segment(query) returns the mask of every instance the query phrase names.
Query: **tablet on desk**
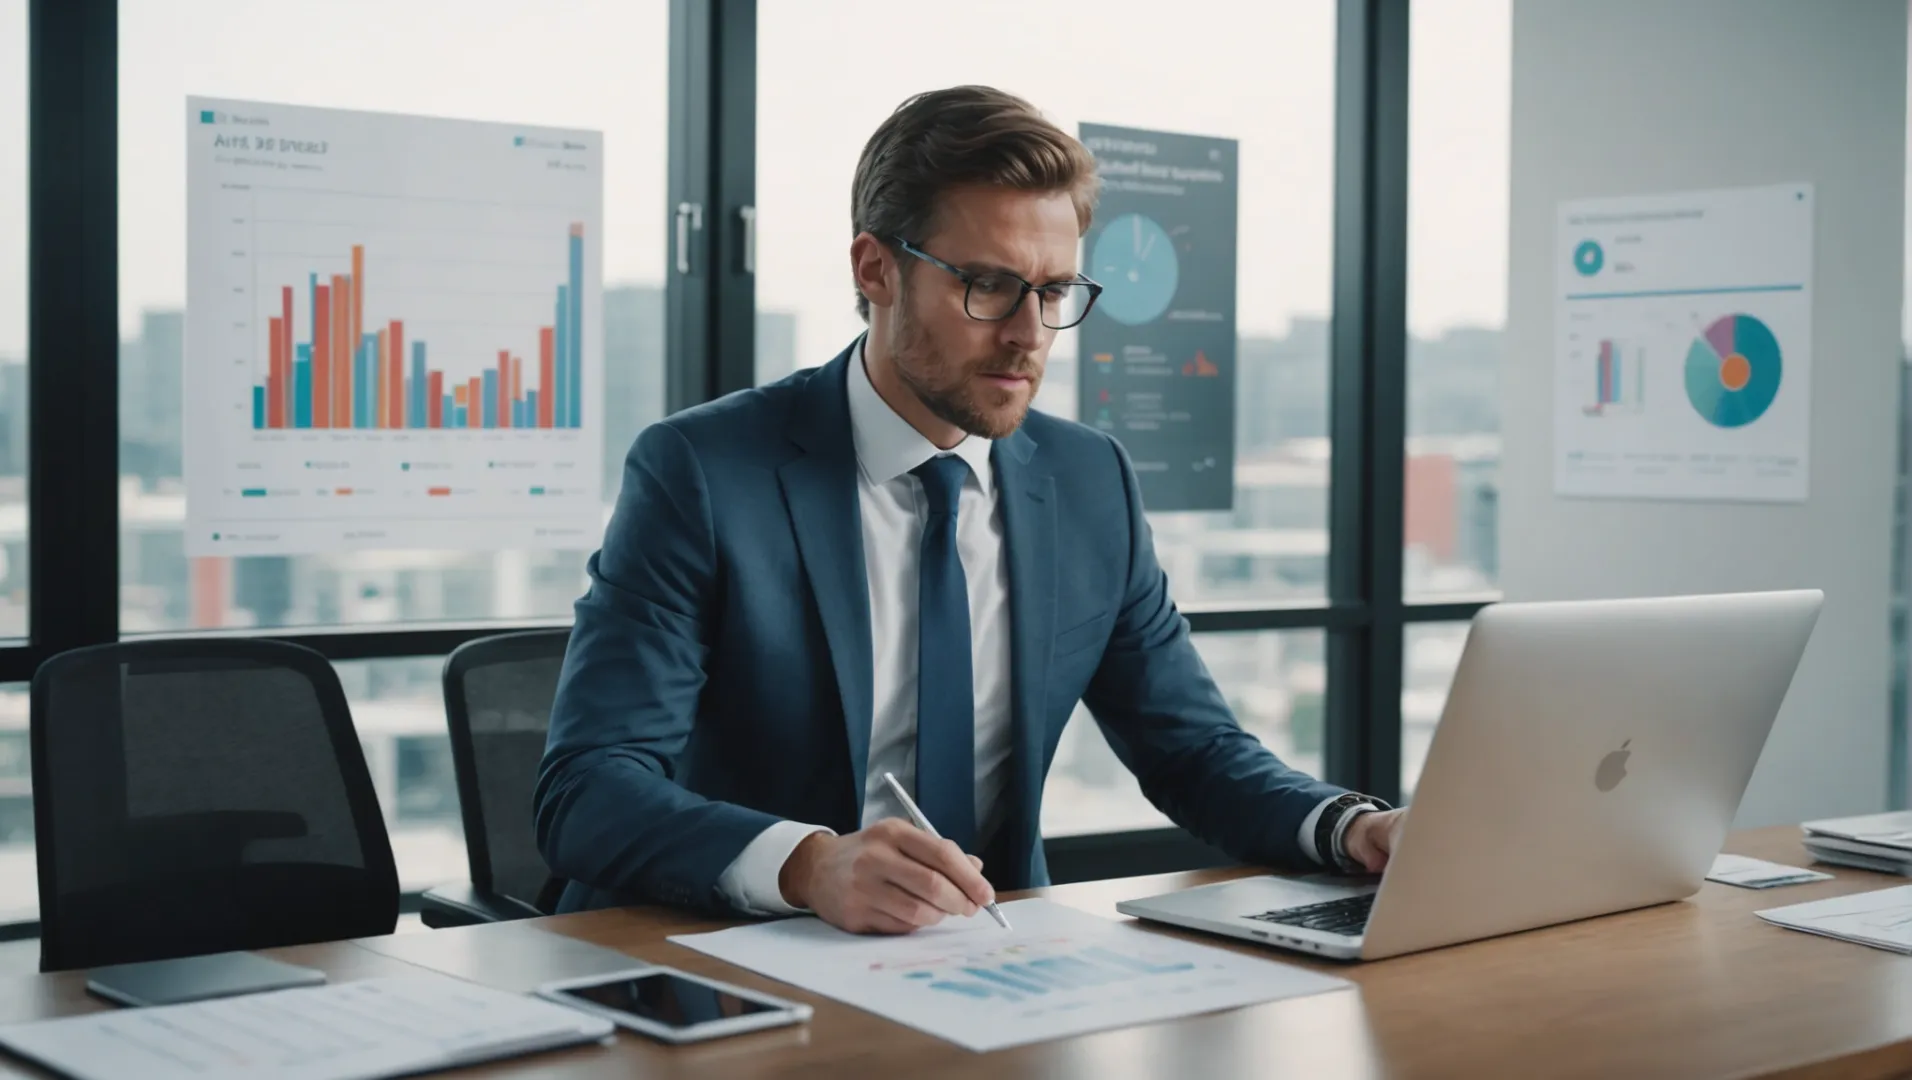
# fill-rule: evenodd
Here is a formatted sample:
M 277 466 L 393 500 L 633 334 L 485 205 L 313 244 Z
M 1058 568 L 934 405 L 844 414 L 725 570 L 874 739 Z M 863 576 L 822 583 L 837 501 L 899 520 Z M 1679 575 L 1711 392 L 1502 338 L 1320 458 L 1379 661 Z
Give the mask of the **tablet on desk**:
M 87 990 L 101 997 L 130 1006 L 166 1005 L 321 984 L 327 980 L 323 972 L 266 958 L 245 951 L 100 967 L 88 972 Z
M 810 1006 L 662 966 L 649 966 L 621 972 L 564 980 L 540 986 L 537 995 L 611 1021 L 623 1027 L 672 1043 L 687 1043 L 808 1021 L 813 1013 Z

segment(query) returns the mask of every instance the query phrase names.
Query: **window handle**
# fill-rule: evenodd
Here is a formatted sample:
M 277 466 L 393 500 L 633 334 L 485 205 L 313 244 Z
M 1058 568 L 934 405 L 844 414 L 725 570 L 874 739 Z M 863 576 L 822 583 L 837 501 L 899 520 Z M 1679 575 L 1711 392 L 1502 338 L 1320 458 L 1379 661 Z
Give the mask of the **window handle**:
M 687 276 L 691 274 L 691 231 L 702 229 L 702 204 L 690 202 L 680 202 L 675 210 L 676 267 L 679 274 Z
M 742 267 L 744 273 L 753 275 L 756 271 L 756 220 L 757 212 L 755 207 L 746 205 L 738 208 L 738 215 L 742 223 Z

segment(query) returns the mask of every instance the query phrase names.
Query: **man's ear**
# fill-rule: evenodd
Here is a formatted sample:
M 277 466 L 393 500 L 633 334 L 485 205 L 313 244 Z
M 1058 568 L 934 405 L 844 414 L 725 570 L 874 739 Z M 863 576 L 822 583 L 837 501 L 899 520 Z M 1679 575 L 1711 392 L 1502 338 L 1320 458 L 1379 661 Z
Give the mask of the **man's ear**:
M 893 250 L 871 233 L 863 232 L 854 237 L 850 250 L 853 279 L 859 291 L 876 307 L 891 307 L 896 301 L 899 281 L 897 276 L 900 271 Z

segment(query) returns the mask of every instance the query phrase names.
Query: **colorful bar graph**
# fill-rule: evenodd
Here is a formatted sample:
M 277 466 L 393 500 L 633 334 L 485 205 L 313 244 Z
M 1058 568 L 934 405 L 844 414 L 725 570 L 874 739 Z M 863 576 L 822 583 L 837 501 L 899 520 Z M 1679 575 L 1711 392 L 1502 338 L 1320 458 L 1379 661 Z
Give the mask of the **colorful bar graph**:
M 391 389 L 388 383 L 388 367 L 386 363 L 388 343 L 387 328 L 381 328 L 370 336 L 374 342 L 371 376 L 375 387 L 372 403 L 372 415 L 367 426 L 373 428 L 382 428 L 386 426 Z
M 292 417 L 292 392 L 291 367 L 293 360 L 293 288 L 288 285 L 281 288 L 281 313 L 277 325 L 280 338 L 279 350 L 281 379 L 277 389 L 280 400 L 281 416 L 289 425 Z
M 406 421 L 404 426 L 410 429 L 422 429 L 426 427 L 426 413 L 428 398 L 425 391 L 428 384 L 425 341 L 415 341 L 412 347 L 412 361 L 410 379 L 406 395 Z
M 555 336 L 555 379 L 547 386 L 551 387 L 553 400 L 553 427 L 565 428 L 566 405 L 568 401 L 569 347 L 570 329 L 568 315 L 567 285 L 559 285 L 554 314 Z
M 363 245 L 354 244 L 351 249 L 351 286 L 352 294 L 350 323 L 348 340 L 355 343 L 362 341 L 364 332 L 363 317 L 364 257 Z
M 550 390 L 554 383 L 554 327 L 540 328 L 540 386 L 546 389 L 542 392 L 533 392 L 538 402 L 536 427 L 548 430 L 554 426 L 553 397 Z
M 284 413 L 284 395 L 281 389 L 285 380 L 285 363 L 282 351 L 283 338 L 279 318 L 275 316 L 269 319 L 270 350 L 269 371 L 264 387 L 268 404 L 268 426 L 275 429 L 283 428 L 287 425 Z
M 510 394 L 510 356 L 507 350 L 499 350 L 498 366 L 492 392 L 487 394 L 487 400 L 494 412 L 497 427 L 506 428 L 513 426 L 510 422 L 510 410 L 512 402 Z
M 293 427 L 310 428 L 312 412 L 312 371 L 311 344 L 301 343 L 296 346 L 297 356 L 294 365 Z
M 517 428 L 527 427 L 522 375 L 522 361 L 520 357 L 513 356 L 511 360 L 511 370 L 510 385 L 507 391 L 512 409 L 512 427 Z
M 389 348 L 386 377 L 389 390 L 388 409 L 385 426 L 394 429 L 406 428 L 403 362 L 403 325 L 401 320 L 392 320 L 389 325 Z
M 570 226 L 568 248 L 568 288 L 564 291 L 569 304 L 566 315 L 569 327 L 567 338 L 569 346 L 569 372 L 565 384 L 569 395 L 562 427 L 571 428 L 581 427 L 582 329 L 583 223 L 574 221 Z
M 330 427 L 349 427 L 352 414 L 352 367 L 351 362 L 352 352 L 349 317 L 350 299 L 349 275 L 334 274 L 332 278 L 332 324 L 331 331 L 332 353 L 330 361 L 332 369 Z
M 329 285 L 315 285 L 313 292 L 312 333 L 312 407 L 311 426 L 322 429 L 330 427 L 332 386 L 331 375 L 331 351 L 333 338 L 331 332 L 333 287 Z
M 376 351 L 379 338 L 373 334 L 366 334 L 361 337 L 357 357 L 355 380 L 358 388 L 358 396 L 355 408 L 355 427 L 363 429 L 373 427 L 377 389 L 376 368 Z
M 381 316 L 383 325 L 367 326 L 365 308 L 368 253 L 364 243 L 349 246 L 349 273 L 309 271 L 303 289 L 281 283 L 276 314 L 269 315 L 265 372 L 253 388 L 253 427 L 258 430 L 346 429 L 437 430 L 449 428 L 520 429 L 576 429 L 582 427 L 583 337 L 583 224 L 569 224 L 561 282 L 554 282 L 550 324 L 526 328 L 526 337 L 535 329 L 538 353 L 528 386 L 522 356 L 511 347 L 499 347 L 475 374 L 454 380 L 428 362 L 444 355 L 416 337 L 408 341 L 403 317 Z

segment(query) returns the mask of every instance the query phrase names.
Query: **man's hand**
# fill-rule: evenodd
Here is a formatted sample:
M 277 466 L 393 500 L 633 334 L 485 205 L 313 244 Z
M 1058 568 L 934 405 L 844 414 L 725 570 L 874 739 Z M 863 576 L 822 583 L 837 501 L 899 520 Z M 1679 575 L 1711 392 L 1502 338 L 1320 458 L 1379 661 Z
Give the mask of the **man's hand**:
M 1342 848 L 1348 856 L 1359 862 L 1371 873 L 1379 873 L 1385 868 L 1396 845 L 1407 812 L 1405 808 L 1386 811 L 1377 811 L 1360 814 L 1349 823 L 1342 838 Z
M 886 819 L 858 832 L 841 836 L 816 832 L 799 843 L 780 870 L 779 885 L 786 903 L 812 910 L 828 923 L 854 933 L 902 934 L 940 922 L 947 915 L 971 916 L 994 898 L 993 889 L 980 873 L 982 862 L 950 841 L 938 839 L 899 819 Z

